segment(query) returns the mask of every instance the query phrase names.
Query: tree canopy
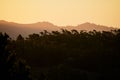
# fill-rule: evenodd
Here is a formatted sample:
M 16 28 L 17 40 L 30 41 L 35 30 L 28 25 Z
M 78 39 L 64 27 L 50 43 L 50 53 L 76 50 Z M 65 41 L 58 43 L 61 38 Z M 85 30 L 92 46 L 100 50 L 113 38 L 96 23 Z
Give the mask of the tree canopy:
M 26 60 L 28 64 L 32 67 L 32 73 L 34 77 L 38 76 L 40 80 L 47 80 L 45 79 L 52 80 L 98 80 L 115 79 L 119 78 L 120 74 L 120 30 L 104 31 L 100 32 L 95 30 L 87 32 L 88 31 L 80 31 L 74 30 L 70 31 L 66 30 L 47 32 L 46 30 L 38 34 L 34 33 L 25 38 L 20 35 L 18 36 L 16 40 L 10 40 L 10 45 L 14 46 L 10 52 L 3 53 L 8 55 L 4 55 L 5 57 L 2 56 L 1 61 L 3 57 L 5 61 L 6 60 L 9 60 L 4 57 L 10 58 L 14 59 L 12 62 L 12 64 L 16 62 L 16 57 L 21 58 Z M 9 35 L 4 34 L 0 34 L 0 37 L 1 51 L 7 51 L 5 46 L 6 44 L 9 40 L 6 40 L 8 36 Z M 18 73 L 22 73 L 18 71 L 23 71 L 22 75 L 26 73 L 26 66 L 19 61 L 17 59 L 18 66 L 23 66 L 22 70 L 18 70 L 17 69 Z M 16 51 L 16 55 L 14 54 L 12 58 L 13 52 L 11 51 Z

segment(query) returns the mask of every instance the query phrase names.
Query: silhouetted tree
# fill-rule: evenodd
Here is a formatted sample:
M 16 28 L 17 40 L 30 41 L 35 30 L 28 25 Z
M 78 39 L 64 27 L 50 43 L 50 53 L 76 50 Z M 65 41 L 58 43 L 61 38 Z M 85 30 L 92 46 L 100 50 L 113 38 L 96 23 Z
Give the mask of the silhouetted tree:
M 6 33 L 4 34 L 0 33 L 0 80 L 30 80 L 29 75 L 29 68 L 25 65 L 27 64 L 25 64 L 21 61 L 16 58 L 16 55 L 14 51 L 13 50 L 9 50 L 8 43 L 10 42 L 10 38 L 9 37 Z
M 23 38 L 20 34 L 17 39 L 17 40 L 14 41 L 16 47 L 13 50 L 17 52 L 18 57 L 24 57 L 27 61 L 31 65 L 33 69 L 33 74 L 45 73 L 45 77 L 44 75 L 40 75 L 37 77 L 44 80 L 47 77 L 48 80 L 86 80 L 90 78 L 92 80 L 93 76 L 95 80 L 100 79 L 112 79 L 119 78 L 120 74 L 120 30 L 104 31 L 95 31 L 97 30 L 89 31 L 80 31 L 74 30 L 70 31 L 62 29 L 59 33 L 59 31 L 53 31 L 50 33 L 45 30 L 39 34 L 34 33 L 29 35 L 27 38 Z M 22 67 L 14 67 L 14 69 L 19 69 L 17 70 L 13 70 L 11 71 L 16 71 L 17 75 L 22 76 L 23 74 L 26 75 L 29 70 L 25 68 L 25 64 L 24 61 L 19 60 L 18 59 L 16 63 L 16 55 L 12 54 L 12 59 L 8 54 L 9 58 L 11 58 L 9 63 L 12 65 L 11 61 L 15 61 L 16 64 Z M 2 37 L 1 37 L 2 41 L 1 43 L 2 45 L 6 45 L 2 43 L 5 43 Z M 0 48 L 4 51 L 8 51 L 5 47 L 4 48 Z M 13 53 L 11 49 L 9 54 Z M 1 36 L 2 36 L 6 37 L 2 34 Z M 5 60 L 7 59 L 4 56 Z M 35 68 L 36 70 L 35 72 L 34 70 Z M 23 79 L 22 77 L 19 79 Z M 21 56 L 19 55 L 22 54 Z

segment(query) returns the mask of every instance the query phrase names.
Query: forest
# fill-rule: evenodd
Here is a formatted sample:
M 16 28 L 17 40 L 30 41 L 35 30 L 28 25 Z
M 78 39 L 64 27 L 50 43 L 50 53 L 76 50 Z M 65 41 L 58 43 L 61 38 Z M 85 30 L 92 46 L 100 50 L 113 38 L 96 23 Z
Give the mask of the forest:
M 36 33 L 30 34 L 26 37 L 21 36 L 23 35 L 17 35 L 19 36 L 15 39 L 11 39 L 8 34 L 0 32 L 0 80 L 119 80 L 120 78 L 120 29 L 108 31 L 98 31 L 94 30 L 92 31 L 88 31 L 80 30 L 82 31 L 72 30 L 70 31 L 62 29 L 61 31 L 55 31 L 49 32 L 46 30 L 37 34 Z

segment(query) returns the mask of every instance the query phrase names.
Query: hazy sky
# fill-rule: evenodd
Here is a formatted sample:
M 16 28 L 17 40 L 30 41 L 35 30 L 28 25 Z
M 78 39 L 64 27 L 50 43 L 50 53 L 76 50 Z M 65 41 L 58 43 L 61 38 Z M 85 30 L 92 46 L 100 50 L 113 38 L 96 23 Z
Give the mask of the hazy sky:
M 53 23 L 57 25 L 77 25 L 86 22 L 90 22 L 103 25 L 111 26 L 120 27 L 120 0 L 0 0 L 0 20 L 4 20 L 17 22 L 22 23 L 32 23 L 40 21 L 48 21 Z

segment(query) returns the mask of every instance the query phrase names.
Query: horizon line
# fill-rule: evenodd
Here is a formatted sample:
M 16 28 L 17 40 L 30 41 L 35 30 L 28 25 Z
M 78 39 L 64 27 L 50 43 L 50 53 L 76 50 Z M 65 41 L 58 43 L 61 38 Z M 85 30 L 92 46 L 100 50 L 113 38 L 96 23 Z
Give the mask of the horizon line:
M 44 23 L 49 23 L 55 26 L 63 27 L 63 26 L 67 27 L 68 26 L 76 26 L 81 25 L 86 23 L 91 24 L 103 26 L 115 28 L 120 28 L 118 27 L 112 26 L 102 25 L 104 24 L 99 24 L 91 22 L 85 21 L 87 22 L 77 24 L 75 25 L 69 25 L 71 24 L 63 25 L 57 25 L 49 21 L 42 21 L 30 22 L 28 22 L 25 23 L 13 21 L 3 20 L 4 19 L 0 20 L 0 22 L 5 22 L 12 23 L 25 25 L 30 24 L 42 23 L 46 22 Z

